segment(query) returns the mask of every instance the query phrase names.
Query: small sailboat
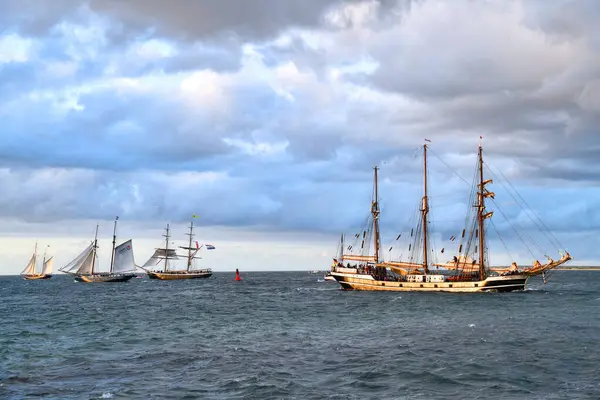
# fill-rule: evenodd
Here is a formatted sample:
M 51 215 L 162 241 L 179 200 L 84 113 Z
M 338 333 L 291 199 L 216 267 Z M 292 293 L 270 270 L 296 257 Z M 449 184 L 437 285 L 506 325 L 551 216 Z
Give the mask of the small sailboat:
M 97 251 L 98 247 L 97 243 L 98 229 L 97 224 L 94 241 L 81 253 L 68 264 L 61 268 L 60 271 L 73 275 L 75 281 L 88 283 L 99 282 L 125 282 L 137 275 L 134 272 L 136 268 L 134 260 L 132 239 L 130 239 L 116 246 L 116 231 L 118 216 L 115 221 L 114 227 L 110 267 L 108 272 L 102 272 L 98 271 L 97 262 Z
M 36 280 L 49 279 L 52 277 L 53 263 L 53 256 L 46 260 L 46 252 L 44 252 L 41 271 L 40 273 L 36 273 L 37 249 L 37 242 L 35 246 L 34 252 L 27 265 L 21 274 L 25 280 Z
M 212 271 L 210 268 L 204 269 L 194 269 L 194 260 L 200 258 L 195 256 L 203 247 L 210 251 L 216 248 L 212 245 L 207 244 L 200 246 L 196 240 L 196 247 L 192 247 L 194 234 L 193 232 L 194 226 L 192 218 L 190 226 L 190 230 L 187 234 L 189 238 L 188 246 L 179 246 L 182 250 L 187 250 L 187 254 L 183 255 L 178 255 L 175 249 L 169 248 L 170 231 L 168 223 L 165 232 L 165 247 L 156 249 L 154 253 L 141 268 L 147 273 L 150 279 L 167 280 L 198 279 L 212 277 Z M 172 260 L 177 260 L 181 258 L 186 258 L 186 269 L 178 269 L 172 264 Z M 158 267 L 163 269 L 151 269 Z M 197 218 L 194 214 L 193 218 Z

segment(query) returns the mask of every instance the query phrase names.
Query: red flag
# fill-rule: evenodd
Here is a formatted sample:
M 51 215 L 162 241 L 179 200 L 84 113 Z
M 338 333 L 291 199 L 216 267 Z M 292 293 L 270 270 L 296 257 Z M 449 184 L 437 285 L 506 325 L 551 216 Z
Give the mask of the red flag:
M 198 241 L 194 242 L 196 243 L 196 247 L 198 250 L 199 246 Z

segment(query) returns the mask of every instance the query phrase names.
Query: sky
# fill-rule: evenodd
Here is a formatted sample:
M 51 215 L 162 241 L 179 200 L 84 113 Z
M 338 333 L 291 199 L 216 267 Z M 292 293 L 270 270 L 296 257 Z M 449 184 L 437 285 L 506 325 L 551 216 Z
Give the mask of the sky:
M 154 0 L 20 1 L 0 0 L 0 260 L 0 274 L 17 274 L 25 265 L 37 240 L 63 266 L 92 240 L 96 223 L 100 223 L 101 257 L 109 257 L 113 219 L 119 215 L 118 239 L 133 238 L 136 260 L 141 265 L 161 242 L 165 223 L 171 223 L 176 242 L 182 240 L 191 215 L 198 214 L 198 241 L 218 247 L 203 255 L 202 265 L 218 271 L 247 270 L 328 269 L 341 232 L 360 232 L 370 207 L 373 165 L 380 165 L 383 243 L 393 243 L 397 233 L 408 230 L 422 191 L 421 145 L 429 138 L 432 232 L 440 262 L 445 260 L 439 248 L 451 249 L 449 238 L 462 230 L 481 135 L 486 165 L 513 186 L 493 184 L 496 240 L 489 234 L 491 258 L 501 264 L 515 259 L 525 265 L 547 254 L 556 259 L 560 250 L 569 249 L 576 265 L 600 264 L 600 156 L 600 3 L 593 0 L 454 0 L 245 0 L 165 1 Z M 514 187 L 552 234 L 534 238 L 535 226 L 507 192 Z M 512 250 L 529 237 L 535 244 Z

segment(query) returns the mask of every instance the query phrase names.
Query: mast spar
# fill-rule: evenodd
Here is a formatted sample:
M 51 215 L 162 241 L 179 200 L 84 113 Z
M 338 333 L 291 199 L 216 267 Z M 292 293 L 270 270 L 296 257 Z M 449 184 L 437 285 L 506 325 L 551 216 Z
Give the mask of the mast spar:
M 43 273 L 44 268 L 46 261 L 47 248 L 50 246 L 46 245 L 43 256 L 42 268 L 41 273 Z
M 339 258 L 339 262 L 343 264 L 344 245 L 344 235 L 342 232 L 340 240 L 340 249 Z
M 98 248 L 97 244 L 97 240 L 99 224 L 98 223 L 96 227 L 94 243 L 92 253 L 93 251 L 92 263 L 91 268 L 91 272 L 92 276 L 94 274 L 94 270 L 96 257 L 97 248 Z
M 428 207 L 427 179 L 427 145 L 425 144 L 423 145 L 424 155 L 424 195 L 422 199 L 422 221 L 423 243 L 423 265 L 424 273 L 429 273 L 428 266 L 428 236 L 427 215 L 429 210 Z
M 190 228 L 189 239 L 188 254 L 187 270 L 188 272 L 191 268 L 193 257 L 192 252 L 192 248 L 193 228 L 193 218 L 191 221 Z
M 38 242 L 36 241 L 34 253 L 33 270 L 34 275 L 36 273 L 35 271 L 37 260 L 37 252 Z
M 165 228 L 166 232 L 165 235 L 163 235 L 165 238 L 165 251 L 164 272 L 166 273 L 168 270 L 168 264 L 169 254 L 168 250 L 169 242 L 169 224 L 167 224 L 166 229 Z
M 116 236 L 117 222 L 119 217 L 117 216 L 114 223 L 113 235 L 112 248 L 111 256 L 110 269 L 111 274 L 113 271 L 114 260 L 115 252 L 116 240 Z
M 373 167 L 374 171 L 374 199 L 372 203 L 373 226 L 374 230 L 374 244 L 375 262 L 376 266 L 380 262 L 379 257 L 380 248 L 379 243 L 379 215 L 380 213 L 378 201 L 378 169 L 380 169 L 377 166 Z
M 482 146 L 480 141 L 478 155 L 479 178 L 478 199 L 477 207 L 478 211 L 477 215 L 478 219 L 479 243 L 479 253 L 478 251 L 479 259 L 479 276 L 480 280 L 484 280 L 486 278 L 485 265 L 484 266 L 485 258 L 485 220 L 493 215 L 494 211 L 486 212 L 485 205 L 485 198 L 489 197 L 494 198 L 494 193 L 488 191 L 485 187 L 487 184 L 492 183 L 492 179 L 484 180 L 483 171 L 483 167 Z

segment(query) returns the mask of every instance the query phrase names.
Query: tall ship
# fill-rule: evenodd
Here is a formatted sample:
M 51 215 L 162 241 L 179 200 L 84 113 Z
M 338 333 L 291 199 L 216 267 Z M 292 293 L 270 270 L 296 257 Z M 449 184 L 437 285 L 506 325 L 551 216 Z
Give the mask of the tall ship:
M 35 247 L 33 254 L 24 270 L 20 273 L 24 280 L 37 280 L 50 279 L 52 276 L 53 265 L 54 257 L 50 257 L 49 259 L 46 259 L 46 250 L 44 253 L 42 262 L 40 272 L 36 272 L 37 256 L 37 241 Z
M 62 272 L 72 275 L 75 281 L 80 282 L 92 283 L 97 282 L 125 282 L 137 275 L 134 272 L 136 269 L 134 258 L 132 240 L 130 239 L 116 246 L 116 232 L 118 217 L 116 217 L 114 225 L 111 259 L 109 269 L 107 272 L 100 271 L 97 264 L 97 252 L 99 247 L 97 243 L 98 231 L 98 225 L 97 225 L 94 239 L 88 247 L 69 263 L 58 270 Z
M 547 262 L 543 264 L 536 259 L 531 266 L 521 267 L 514 262 L 508 267 L 490 267 L 487 241 L 487 222 L 494 213 L 486 208 L 486 199 L 494 199 L 495 194 L 487 189 L 488 185 L 493 183 L 492 179 L 485 179 L 482 145 L 479 143 L 477 168 L 469 201 L 471 208 L 465 220 L 465 227 L 459 235 L 458 253 L 449 261 L 442 264 L 431 261 L 430 237 L 428 215 L 430 211 L 428 189 L 427 158 L 428 144 L 423 145 L 423 193 L 415 220 L 417 226 L 412 228 L 406 238 L 408 242 L 408 260 L 392 259 L 385 261 L 382 256 L 379 221 L 380 216 L 378 178 L 378 167 L 374 167 L 374 186 L 368 228 L 355 236 L 355 244 L 344 247 L 342 235 L 340 254 L 333 260 L 330 275 L 346 290 L 412 291 L 443 292 L 477 292 L 490 291 L 507 292 L 524 289 L 529 278 L 533 276 L 541 275 L 546 283 L 546 273 L 572 259 L 568 251 L 560 252 L 560 259 L 554 260 L 547 256 Z M 559 244 L 555 237 L 552 244 Z M 449 239 L 453 241 L 458 237 L 453 236 Z M 401 234 L 396 237 L 397 242 L 401 238 Z M 515 230 L 516 234 L 521 238 L 519 231 Z M 371 237 L 373 252 L 370 248 Z
M 192 247 L 194 234 L 194 218 L 198 217 L 194 215 L 191 221 L 188 234 L 189 238 L 186 246 L 179 246 L 179 248 L 186 251 L 184 254 L 178 254 L 176 248 L 170 248 L 170 229 L 168 223 L 164 233 L 165 243 L 164 247 L 155 249 L 155 252 L 141 268 L 145 271 L 150 279 L 167 280 L 196 279 L 212 277 L 212 272 L 211 268 L 201 269 L 194 268 L 194 263 L 197 258 L 198 253 L 203 247 L 210 251 L 216 248 L 212 245 L 208 244 L 200 246 L 195 240 L 195 247 Z M 186 265 L 185 269 L 177 268 L 177 260 L 185 260 Z

